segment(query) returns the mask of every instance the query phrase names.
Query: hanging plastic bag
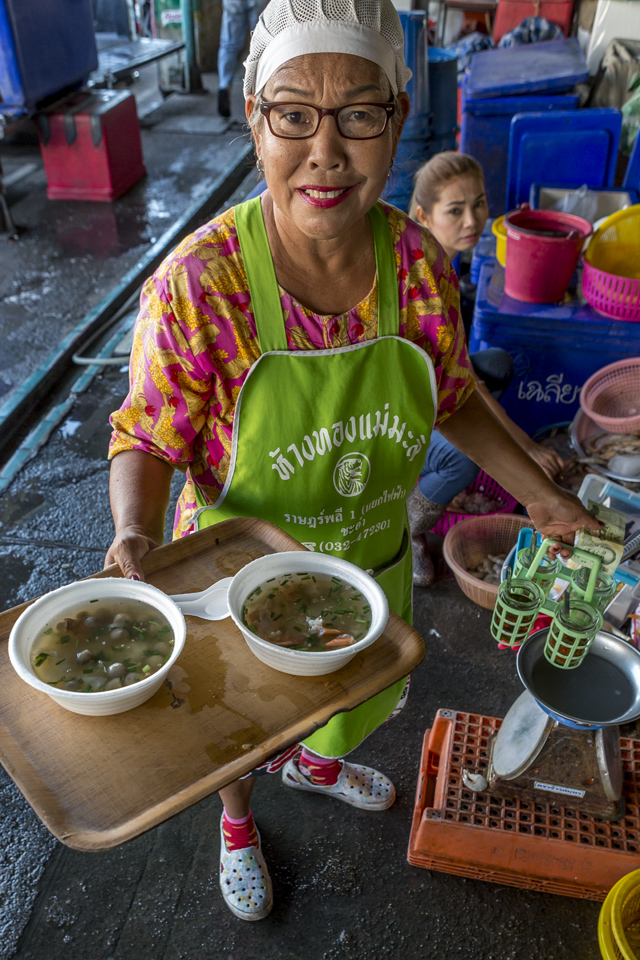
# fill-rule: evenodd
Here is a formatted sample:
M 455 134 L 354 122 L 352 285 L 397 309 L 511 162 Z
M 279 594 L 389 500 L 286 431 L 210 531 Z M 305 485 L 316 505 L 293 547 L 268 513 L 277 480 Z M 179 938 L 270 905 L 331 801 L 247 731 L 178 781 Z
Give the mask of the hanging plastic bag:
M 598 206 L 598 195 L 585 184 L 578 189 L 569 192 L 555 202 L 549 209 L 572 214 L 579 216 L 587 220 L 592 224 L 596 218 Z

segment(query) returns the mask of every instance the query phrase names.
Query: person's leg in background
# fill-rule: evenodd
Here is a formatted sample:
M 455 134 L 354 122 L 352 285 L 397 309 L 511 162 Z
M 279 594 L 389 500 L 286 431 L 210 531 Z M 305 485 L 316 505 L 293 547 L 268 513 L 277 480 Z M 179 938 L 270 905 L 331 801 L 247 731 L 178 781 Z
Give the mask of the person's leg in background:
M 247 11 L 248 25 L 250 32 L 253 32 L 257 24 L 260 15 L 266 6 L 267 0 L 247 0 Z
M 237 64 L 238 57 L 244 46 L 247 28 L 248 6 L 246 0 L 223 0 L 223 10 L 218 57 L 218 111 L 221 116 L 227 118 L 231 116 L 231 105 L 230 98 L 231 88 Z
M 425 462 L 419 480 L 407 500 L 412 543 L 414 585 L 426 586 L 433 582 L 435 574 L 433 562 L 429 554 L 425 537 L 442 515 L 448 503 L 476 479 L 480 468 L 438 433 L 434 431 L 425 458 Z

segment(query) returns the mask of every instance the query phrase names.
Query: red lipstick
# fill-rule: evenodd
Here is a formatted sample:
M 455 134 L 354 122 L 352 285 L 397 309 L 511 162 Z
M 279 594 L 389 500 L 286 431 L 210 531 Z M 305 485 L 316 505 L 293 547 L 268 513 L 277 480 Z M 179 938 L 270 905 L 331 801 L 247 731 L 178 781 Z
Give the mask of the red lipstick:
M 348 187 L 332 187 L 321 185 L 306 185 L 295 190 L 304 201 L 317 208 L 328 208 L 336 206 L 345 200 L 356 189 L 357 185 L 353 185 Z

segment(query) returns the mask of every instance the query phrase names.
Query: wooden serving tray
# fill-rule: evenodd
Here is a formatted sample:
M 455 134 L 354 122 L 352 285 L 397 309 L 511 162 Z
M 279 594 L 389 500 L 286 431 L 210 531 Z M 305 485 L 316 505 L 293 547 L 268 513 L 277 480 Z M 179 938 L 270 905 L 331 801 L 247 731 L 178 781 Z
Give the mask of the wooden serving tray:
M 382 636 L 339 671 L 320 677 L 288 676 L 265 665 L 253 655 L 231 619 L 214 622 L 188 617 L 186 646 L 161 688 L 148 702 L 120 715 L 92 717 L 73 714 L 21 681 L 8 659 L 8 638 L 13 624 L 28 603 L 0 614 L 0 761 L 45 825 L 61 841 L 78 850 L 103 850 L 131 839 L 243 775 L 276 752 L 303 739 L 337 713 L 355 707 L 410 672 L 424 658 L 423 638 L 393 613 Z M 168 594 L 200 591 L 219 579 L 235 575 L 245 564 L 265 554 L 305 548 L 278 528 L 265 521 L 243 518 L 224 522 L 154 550 L 144 558 L 143 567 L 148 581 Z M 95 577 L 121 575 L 116 566 Z

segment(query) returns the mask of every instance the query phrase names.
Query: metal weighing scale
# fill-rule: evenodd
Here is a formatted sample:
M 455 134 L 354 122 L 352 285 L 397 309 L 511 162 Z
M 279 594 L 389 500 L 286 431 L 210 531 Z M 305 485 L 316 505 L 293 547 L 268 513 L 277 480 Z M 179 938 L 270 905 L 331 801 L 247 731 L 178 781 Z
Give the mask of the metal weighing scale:
M 518 649 L 517 671 L 525 689 L 510 708 L 500 728 L 488 743 L 488 767 L 481 773 L 463 770 L 462 779 L 468 789 L 510 799 L 564 806 L 604 820 L 619 820 L 624 816 L 623 779 L 619 725 L 640 718 L 640 652 L 629 643 L 599 628 L 585 645 L 577 634 L 574 639 L 572 664 L 568 646 L 562 646 L 556 630 L 555 644 L 548 644 L 556 622 L 550 627 L 530 634 Z M 518 584 L 531 582 L 536 570 L 535 559 L 524 579 L 521 568 L 505 589 L 518 590 Z M 594 584 L 602 562 L 594 555 L 582 558 L 591 569 Z M 491 629 L 496 639 L 504 640 L 506 635 L 496 636 L 496 623 L 506 615 L 497 602 Z M 562 604 L 539 597 L 538 609 L 562 611 Z M 515 645 L 525 623 L 512 621 L 507 624 Z M 535 557 L 542 561 L 549 541 L 544 542 Z M 588 590 L 582 600 L 593 602 Z

